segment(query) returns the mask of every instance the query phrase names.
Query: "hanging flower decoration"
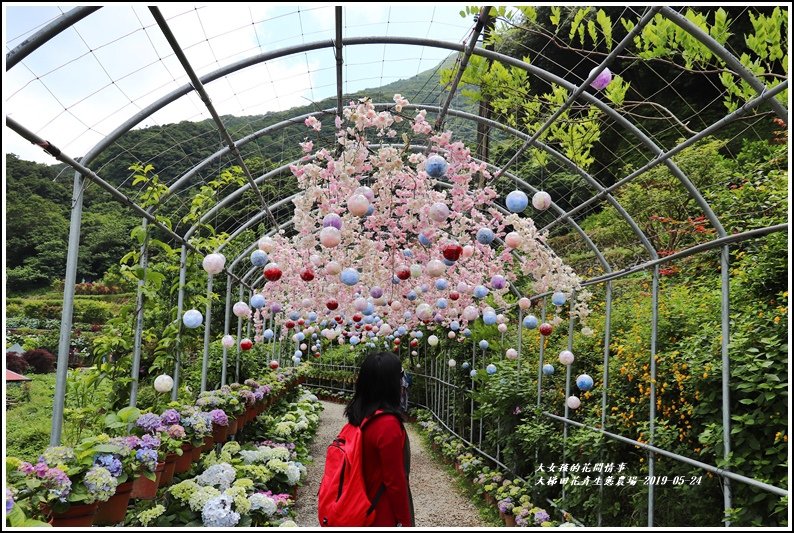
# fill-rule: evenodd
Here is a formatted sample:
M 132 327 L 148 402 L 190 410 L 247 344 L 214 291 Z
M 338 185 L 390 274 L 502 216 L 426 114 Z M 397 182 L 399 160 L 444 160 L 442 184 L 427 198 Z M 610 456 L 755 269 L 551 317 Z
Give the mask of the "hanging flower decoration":
M 405 119 L 388 111 L 378 111 L 367 98 L 351 103 L 336 120 L 338 152 L 323 148 L 308 154 L 291 168 L 303 193 L 294 199 L 293 232 L 289 237 L 284 231 L 259 240 L 258 246 L 270 261 L 262 272 L 267 280 L 261 293 L 266 301 L 304 320 L 312 312 L 317 320 L 312 333 L 340 344 L 355 338 L 361 344 L 374 342 L 375 337 L 399 336 L 418 327 L 435 325 L 464 330 L 492 304 L 503 309 L 511 305 L 504 297 L 518 276 L 530 278 L 537 294 L 551 290 L 571 294 L 580 289 L 580 278 L 545 245 L 546 235 L 538 231 L 532 219 L 518 214 L 528 204 L 526 193 L 514 191 L 506 202 L 512 213 L 506 214 L 494 207 L 498 194 L 493 187 L 476 188 L 481 176 L 491 178 L 485 163 L 475 162 L 462 142 L 452 142 L 452 132 L 434 134 L 423 109 L 409 123 L 414 140 L 429 146 L 429 154 L 411 151 L 409 142 L 394 144 L 397 125 Z M 304 121 L 309 130 L 320 131 L 324 125 L 317 118 Z M 545 208 L 551 199 L 544 194 L 532 203 L 538 208 Z M 399 112 L 409 102 L 396 94 L 395 111 Z M 573 307 L 574 314 L 588 312 L 585 304 Z M 439 188 L 437 180 L 449 183 L 449 188 Z M 310 152 L 314 145 L 303 144 L 304 151 Z M 306 332 L 310 324 L 305 323 L 297 329 Z

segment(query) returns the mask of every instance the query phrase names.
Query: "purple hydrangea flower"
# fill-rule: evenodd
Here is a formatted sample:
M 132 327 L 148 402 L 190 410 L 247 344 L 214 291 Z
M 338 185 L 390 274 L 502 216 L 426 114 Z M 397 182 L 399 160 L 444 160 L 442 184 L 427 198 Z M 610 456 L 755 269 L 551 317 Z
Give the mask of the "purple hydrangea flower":
M 66 473 L 57 468 L 51 468 L 43 475 L 43 486 L 47 488 L 49 491 L 50 496 L 63 502 L 65 502 L 71 490 L 72 483 Z
M 225 412 L 221 409 L 216 409 L 210 412 L 213 423 L 222 426 L 227 426 L 229 422 L 228 417 Z
M 6 513 L 9 513 L 13 508 L 15 503 L 14 500 L 13 494 L 9 488 L 6 488 Z
M 545 510 L 542 510 L 535 513 L 534 518 L 536 524 L 541 524 L 550 520 L 550 516 L 549 515 Z
M 155 450 L 143 448 L 136 452 L 136 460 L 143 464 L 146 469 L 150 471 L 155 471 L 158 460 L 158 455 Z
M 162 424 L 170 426 L 171 425 L 178 424 L 180 421 L 180 416 L 179 412 L 174 409 L 167 409 L 160 417 Z
M 145 432 L 152 433 L 160 429 L 162 425 L 162 422 L 159 416 L 153 413 L 147 413 L 139 417 L 136 422 L 136 426 L 144 430 Z
M 178 424 L 173 424 L 168 427 L 166 431 L 169 436 L 173 439 L 177 440 L 184 439 L 186 435 L 184 427 Z
M 34 468 L 32 464 L 28 462 L 23 462 L 19 465 L 18 470 L 26 474 L 30 474 L 34 472 Z
M 138 446 L 141 448 L 150 449 L 158 449 L 161 443 L 160 438 L 147 434 L 142 437 L 139 440 Z
M 94 465 L 97 466 L 103 467 L 108 470 L 113 477 L 119 477 L 122 472 L 122 463 L 114 454 L 102 454 L 97 456 L 94 461 Z

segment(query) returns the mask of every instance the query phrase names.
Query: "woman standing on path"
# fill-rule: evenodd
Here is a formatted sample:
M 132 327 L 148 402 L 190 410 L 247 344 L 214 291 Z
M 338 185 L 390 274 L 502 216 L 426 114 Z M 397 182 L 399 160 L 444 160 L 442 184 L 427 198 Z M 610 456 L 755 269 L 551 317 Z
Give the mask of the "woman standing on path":
M 411 497 L 408 476 L 410 469 L 410 445 L 403 423 L 400 407 L 401 385 L 401 363 L 397 356 L 389 352 L 375 352 L 368 355 L 360 367 L 354 395 L 345 412 L 350 424 L 360 426 L 365 419 L 370 418 L 362 429 L 363 439 L 363 469 L 366 491 L 370 501 L 375 501 L 378 494 L 373 526 L 414 526 L 413 502 Z

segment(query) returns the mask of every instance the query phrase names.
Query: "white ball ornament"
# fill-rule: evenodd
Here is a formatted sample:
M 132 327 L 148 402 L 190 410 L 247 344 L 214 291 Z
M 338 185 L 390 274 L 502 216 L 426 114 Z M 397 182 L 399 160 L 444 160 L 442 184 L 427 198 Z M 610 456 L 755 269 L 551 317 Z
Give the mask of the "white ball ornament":
M 506 357 L 511 360 L 516 360 L 518 357 L 518 353 L 516 349 L 511 348 L 506 351 Z
M 197 309 L 192 309 L 185 312 L 182 318 L 183 323 L 186 327 L 190 329 L 194 329 L 200 326 L 203 320 L 203 316 Z
M 575 358 L 573 353 L 568 350 L 562 350 L 559 355 L 559 361 L 564 365 L 571 365 L 574 361 Z
M 157 377 L 154 382 L 154 387 L 157 392 L 162 393 L 170 392 L 173 388 L 174 382 L 171 376 L 164 374 Z
M 497 327 L 498 331 L 501 333 L 506 333 L 508 328 L 506 324 L 499 324 Z
M 232 348 L 235 344 L 235 340 L 233 336 L 228 334 L 222 337 L 221 342 L 222 346 L 228 349 L 228 348 Z
M 251 312 L 250 308 L 247 303 L 242 301 L 237 301 L 234 305 L 232 310 L 234 315 L 239 318 L 246 318 L 250 316 Z
M 448 366 L 451 368 L 454 368 L 456 365 L 457 364 L 455 360 L 454 359 L 450 359 L 448 362 Z
M 434 335 L 430 335 L 427 340 L 427 342 L 430 346 L 434 346 L 438 345 L 439 341 L 438 337 Z
M 580 399 L 578 397 L 574 396 L 569 396 L 566 401 L 567 406 L 571 409 L 577 409 L 580 407 L 581 403 Z
M 544 210 L 551 206 L 552 201 L 551 196 L 547 192 L 543 191 L 537 191 L 533 196 L 532 201 L 533 207 L 538 210 Z
M 275 243 L 272 238 L 266 236 L 259 239 L 258 244 L 258 248 L 262 251 L 266 253 L 272 253 L 275 248 Z
M 206 272 L 211 275 L 216 275 L 220 273 L 223 269 L 225 264 L 225 258 L 222 254 L 218 253 L 213 253 L 204 257 L 202 264 L 203 267 Z

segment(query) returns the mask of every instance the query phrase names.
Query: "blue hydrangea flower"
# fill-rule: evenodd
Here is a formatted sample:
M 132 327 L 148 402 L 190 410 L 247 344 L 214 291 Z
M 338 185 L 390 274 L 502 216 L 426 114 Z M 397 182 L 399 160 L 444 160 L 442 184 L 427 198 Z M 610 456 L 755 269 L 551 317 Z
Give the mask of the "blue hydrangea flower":
M 94 465 L 106 468 L 114 477 L 119 477 L 122 472 L 122 463 L 114 454 L 100 454 L 95 457 Z
M 236 526 L 240 519 L 240 514 L 232 510 L 233 497 L 223 494 L 207 501 L 202 510 L 202 520 L 205 527 L 232 527 Z

